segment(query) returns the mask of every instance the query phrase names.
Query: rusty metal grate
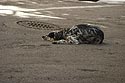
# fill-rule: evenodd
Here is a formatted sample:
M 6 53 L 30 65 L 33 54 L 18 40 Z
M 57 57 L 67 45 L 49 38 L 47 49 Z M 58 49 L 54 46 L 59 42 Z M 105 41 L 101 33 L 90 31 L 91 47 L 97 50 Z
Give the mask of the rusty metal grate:
M 57 25 L 53 24 L 39 21 L 34 21 L 24 20 L 22 21 L 18 21 L 16 22 L 17 24 L 25 27 L 28 28 L 42 30 L 57 30 L 62 29 Z

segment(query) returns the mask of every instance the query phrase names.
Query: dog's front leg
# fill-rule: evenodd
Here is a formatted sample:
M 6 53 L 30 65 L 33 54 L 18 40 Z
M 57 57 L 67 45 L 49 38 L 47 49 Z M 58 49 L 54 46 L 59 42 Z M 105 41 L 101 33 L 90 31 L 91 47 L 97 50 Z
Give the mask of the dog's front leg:
M 80 44 L 78 40 L 74 37 L 70 36 L 68 36 L 64 41 L 64 39 L 56 41 L 51 42 L 54 44 Z
M 63 39 L 62 40 L 54 41 L 53 40 L 52 44 L 68 44 L 68 41 Z

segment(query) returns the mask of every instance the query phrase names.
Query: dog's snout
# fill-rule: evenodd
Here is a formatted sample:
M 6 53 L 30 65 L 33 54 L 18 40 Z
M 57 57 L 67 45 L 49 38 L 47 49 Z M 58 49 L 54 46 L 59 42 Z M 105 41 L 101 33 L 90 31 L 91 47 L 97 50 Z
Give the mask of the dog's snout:
M 42 37 L 44 40 L 48 40 L 49 38 L 49 37 L 45 35 L 46 36 L 42 36 Z
M 45 39 L 45 36 L 42 36 L 43 39 Z

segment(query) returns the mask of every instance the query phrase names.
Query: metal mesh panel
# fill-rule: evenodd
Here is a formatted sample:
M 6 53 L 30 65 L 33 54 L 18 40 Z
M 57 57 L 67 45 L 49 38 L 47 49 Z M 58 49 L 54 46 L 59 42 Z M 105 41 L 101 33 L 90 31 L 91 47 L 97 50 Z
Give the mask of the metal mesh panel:
M 42 30 L 57 30 L 62 29 L 60 27 L 54 24 L 44 22 L 38 21 L 31 21 L 25 20 L 23 21 L 17 21 L 17 24 L 25 27 L 28 28 Z

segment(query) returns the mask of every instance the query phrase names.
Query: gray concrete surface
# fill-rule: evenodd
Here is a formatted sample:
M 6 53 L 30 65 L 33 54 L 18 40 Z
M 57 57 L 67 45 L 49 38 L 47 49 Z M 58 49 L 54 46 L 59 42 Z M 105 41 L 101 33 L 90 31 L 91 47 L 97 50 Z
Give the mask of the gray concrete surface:
M 125 13 L 125 5 L 116 5 L 110 4 L 112 5 L 101 3 L 87 3 L 75 1 L 61 0 L 1 0 L 0 3 L 0 83 L 124 83 L 125 81 L 125 55 L 124 57 L 125 51 Z M 89 23 L 96 24 L 101 27 L 105 34 L 105 39 L 103 44 L 99 45 L 89 45 L 85 44 L 81 45 L 54 45 L 50 43 L 52 42 L 47 42 L 42 40 L 41 36 L 47 33 L 52 30 L 43 30 L 31 29 L 15 24 L 20 20 L 33 20 L 46 22 L 51 23 L 58 25 L 63 28 L 71 27 L 76 24 L 83 23 Z

